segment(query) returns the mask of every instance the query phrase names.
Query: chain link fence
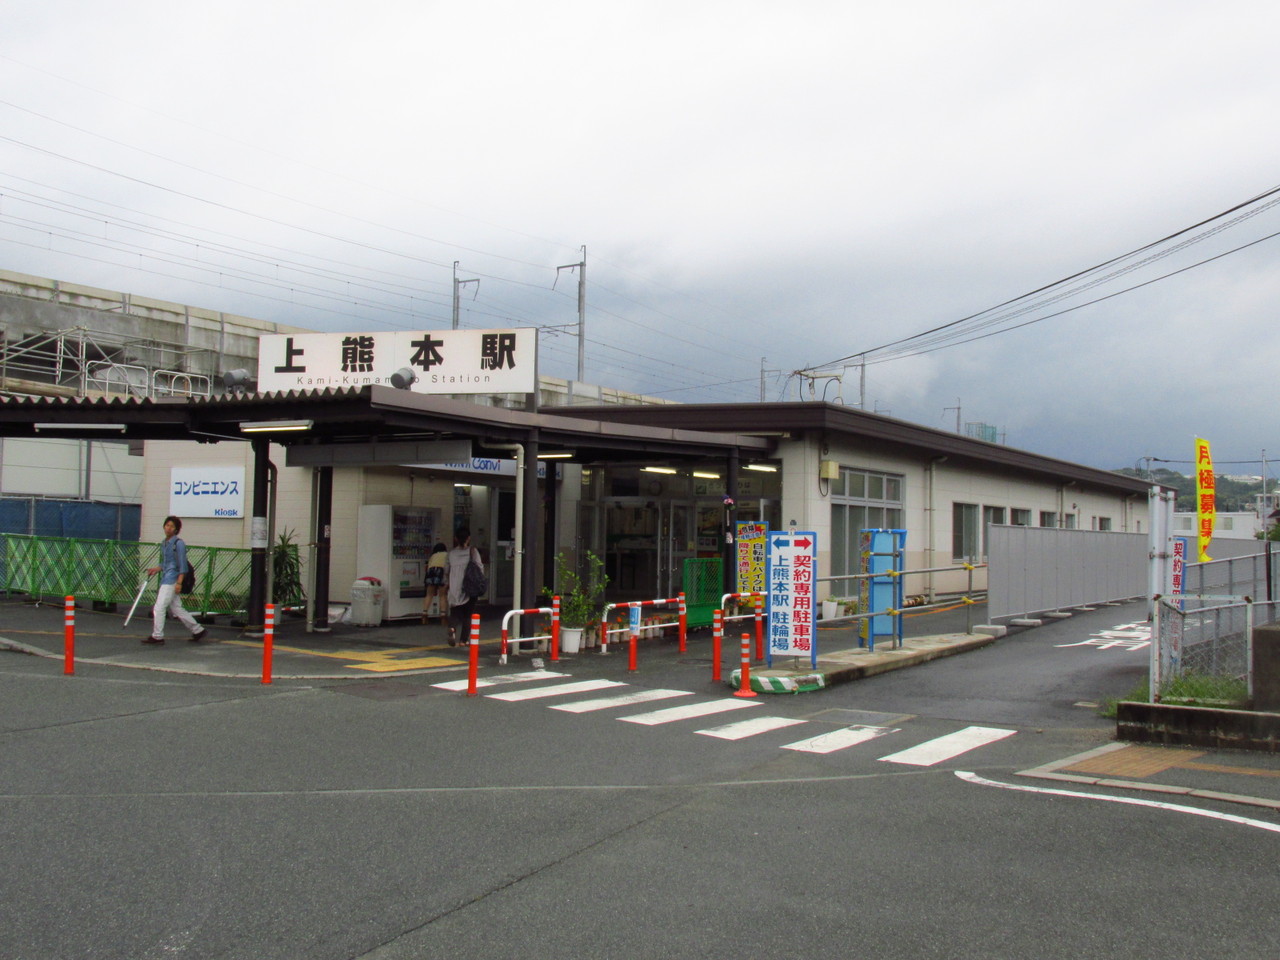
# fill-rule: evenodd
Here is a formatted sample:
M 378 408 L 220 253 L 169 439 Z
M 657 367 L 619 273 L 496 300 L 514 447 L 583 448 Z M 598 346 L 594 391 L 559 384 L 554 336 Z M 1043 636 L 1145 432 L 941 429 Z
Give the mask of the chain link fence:
M 1151 696 L 1156 700 L 1173 682 L 1190 677 L 1227 681 L 1243 681 L 1248 694 L 1252 696 L 1252 629 L 1280 619 L 1280 601 L 1276 601 L 1276 567 L 1268 550 L 1254 555 L 1187 565 L 1182 594 L 1162 597 L 1154 609 Z

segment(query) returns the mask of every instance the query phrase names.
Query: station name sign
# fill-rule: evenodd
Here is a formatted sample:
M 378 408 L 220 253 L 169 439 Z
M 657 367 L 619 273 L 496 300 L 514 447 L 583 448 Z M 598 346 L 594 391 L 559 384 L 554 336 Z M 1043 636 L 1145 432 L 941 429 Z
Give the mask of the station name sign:
M 262 336 L 259 341 L 258 391 L 305 391 L 383 385 L 431 394 L 533 393 L 536 389 L 537 330 L 529 328 L 510 330 L 399 331 L 370 333 L 328 333 Z

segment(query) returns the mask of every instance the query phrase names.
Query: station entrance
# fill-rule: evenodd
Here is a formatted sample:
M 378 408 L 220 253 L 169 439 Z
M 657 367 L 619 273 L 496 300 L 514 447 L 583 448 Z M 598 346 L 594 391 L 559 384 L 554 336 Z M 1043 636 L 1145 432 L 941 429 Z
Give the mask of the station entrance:
M 725 484 L 718 476 L 698 476 L 712 473 L 710 469 L 654 476 L 634 467 L 616 466 L 601 471 L 586 483 L 587 498 L 580 503 L 578 532 L 582 543 L 604 559 L 611 599 L 622 601 L 676 597 L 684 588 L 684 572 L 688 559 L 721 559 L 725 552 L 728 514 L 725 502 Z M 763 521 L 776 527 L 780 512 L 780 484 L 776 476 L 741 476 L 735 512 L 737 521 Z

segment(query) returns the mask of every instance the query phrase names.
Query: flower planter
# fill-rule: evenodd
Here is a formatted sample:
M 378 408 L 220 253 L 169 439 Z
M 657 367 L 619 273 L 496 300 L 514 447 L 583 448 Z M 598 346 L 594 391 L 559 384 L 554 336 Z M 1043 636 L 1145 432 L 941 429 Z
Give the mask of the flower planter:
M 583 628 L 562 627 L 560 630 L 560 644 L 561 652 L 568 654 L 579 652 L 582 640 Z

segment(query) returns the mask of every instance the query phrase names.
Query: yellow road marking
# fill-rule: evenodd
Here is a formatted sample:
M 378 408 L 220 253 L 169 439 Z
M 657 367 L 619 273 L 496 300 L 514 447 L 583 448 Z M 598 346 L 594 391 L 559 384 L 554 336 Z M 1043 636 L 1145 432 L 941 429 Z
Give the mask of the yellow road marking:
M 1172 769 L 1188 769 L 1219 773 L 1254 775 L 1268 777 L 1280 777 L 1280 771 L 1197 762 L 1206 752 L 1175 747 L 1145 746 L 1132 745 L 1079 762 L 1063 769 L 1074 772 L 1099 775 L 1111 775 L 1143 778 Z
M 1182 768 L 1201 770 L 1212 772 L 1254 775 L 1269 777 L 1280 777 L 1280 771 L 1222 765 L 1188 762 L 1177 765 Z
M 1186 761 L 1195 759 L 1204 755 L 1204 751 L 1187 751 L 1161 747 L 1128 746 L 1119 750 L 1085 760 L 1064 769 L 1082 773 L 1139 777 L 1146 777 L 1177 766 Z
M 345 664 L 350 668 L 376 672 L 387 672 L 411 669 L 421 669 L 433 667 L 464 665 L 466 661 L 455 658 L 434 656 L 420 657 L 405 657 L 404 654 L 433 649 L 429 647 L 413 647 L 374 651 L 343 650 L 331 652 L 273 644 L 273 650 L 357 662 Z M 260 647 L 261 642 L 243 641 L 225 641 L 231 644 Z

